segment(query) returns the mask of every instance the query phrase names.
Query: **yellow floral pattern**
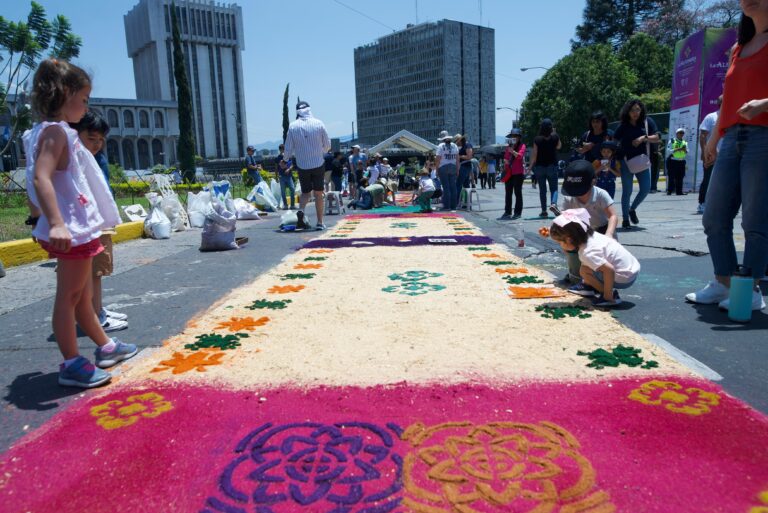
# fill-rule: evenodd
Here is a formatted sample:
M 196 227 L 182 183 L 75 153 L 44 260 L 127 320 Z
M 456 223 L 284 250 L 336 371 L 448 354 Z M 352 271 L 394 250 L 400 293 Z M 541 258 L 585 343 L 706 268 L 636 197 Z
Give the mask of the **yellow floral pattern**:
M 762 491 L 764 492 L 759 493 L 757 497 L 759 502 L 763 505 L 754 506 L 749 509 L 748 513 L 768 513 L 768 490 Z
M 534 424 L 510 422 L 500 422 L 478 425 L 468 422 L 450 422 L 429 427 L 419 422 L 407 428 L 401 437 L 414 448 L 403 460 L 403 481 L 406 493 L 402 504 L 410 511 L 428 513 L 477 513 L 491 511 L 514 511 L 576 513 L 611 513 L 616 510 L 607 491 L 598 488 L 596 473 L 590 462 L 579 451 L 579 443 L 566 429 L 547 421 Z
M 134 424 L 142 418 L 154 418 L 172 409 L 172 403 L 154 391 L 130 396 L 123 400 L 112 400 L 91 408 L 91 415 L 98 418 L 97 424 L 107 430 L 115 429 L 129 426 Z
M 715 393 L 705 391 L 694 387 L 686 388 L 675 382 L 653 380 L 643 384 L 638 388 L 631 391 L 628 398 L 648 405 L 663 406 L 671 412 L 697 416 L 710 413 L 713 407 L 719 406 L 720 396 Z

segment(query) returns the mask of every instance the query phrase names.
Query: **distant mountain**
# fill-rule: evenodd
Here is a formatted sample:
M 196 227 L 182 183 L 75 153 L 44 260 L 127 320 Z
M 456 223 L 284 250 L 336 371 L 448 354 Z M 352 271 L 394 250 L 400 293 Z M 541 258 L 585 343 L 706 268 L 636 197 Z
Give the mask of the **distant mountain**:
M 258 151 L 266 149 L 269 150 L 275 149 L 276 150 L 281 143 L 282 145 L 282 140 L 276 140 L 272 141 L 267 141 L 259 143 L 252 144 L 257 152 Z

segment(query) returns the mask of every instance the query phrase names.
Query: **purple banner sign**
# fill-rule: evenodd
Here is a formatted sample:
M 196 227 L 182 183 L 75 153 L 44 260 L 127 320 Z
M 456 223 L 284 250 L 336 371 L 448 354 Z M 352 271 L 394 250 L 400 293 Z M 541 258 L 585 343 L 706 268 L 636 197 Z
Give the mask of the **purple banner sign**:
M 671 105 L 671 111 L 690 106 L 697 105 L 700 100 L 700 88 L 701 62 L 705 31 L 702 30 L 677 43 L 675 51 L 675 59 L 673 71 L 673 79 Z
M 702 88 L 702 97 L 699 116 L 701 121 L 708 114 L 718 109 L 717 101 L 723 90 L 724 80 L 729 66 L 730 50 L 736 41 L 737 35 L 736 28 L 719 30 L 713 29 L 707 29 L 704 52 L 704 68 Z

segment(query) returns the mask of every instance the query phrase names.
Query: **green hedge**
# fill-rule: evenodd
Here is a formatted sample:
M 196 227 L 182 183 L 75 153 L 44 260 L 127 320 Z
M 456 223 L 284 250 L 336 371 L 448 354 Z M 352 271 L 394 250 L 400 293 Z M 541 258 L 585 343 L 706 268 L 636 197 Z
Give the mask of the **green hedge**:
M 144 194 L 150 192 L 150 185 L 142 182 L 124 183 L 110 184 L 116 196 L 121 196 L 129 194 Z M 206 184 L 195 183 L 193 184 L 185 184 L 173 185 L 172 189 L 178 193 L 191 192 L 200 192 Z

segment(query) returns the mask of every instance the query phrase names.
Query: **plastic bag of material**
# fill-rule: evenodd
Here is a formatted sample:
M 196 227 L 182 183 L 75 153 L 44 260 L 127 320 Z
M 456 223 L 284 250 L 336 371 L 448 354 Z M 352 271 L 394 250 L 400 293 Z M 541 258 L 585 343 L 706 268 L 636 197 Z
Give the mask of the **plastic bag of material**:
M 279 206 L 267 183 L 263 181 L 255 185 L 252 190 L 248 195 L 246 199 L 254 203 L 265 210 L 275 212 Z
M 158 203 L 155 204 L 144 222 L 144 232 L 146 236 L 155 239 L 166 239 L 170 238 L 171 230 L 171 222 L 166 215 Z
M 271 179 L 270 182 L 270 190 L 272 194 L 279 206 L 282 197 L 280 185 L 278 183 L 275 179 Z
M 222 203 L 218 201 L 212 201 L 212 207 L 206 214 L 201 237 L 200 251 L 217 251 L 235 249 L 239 249 L 235 240 L 236 214 L 226 209 Z
M 170 221 L 172 230 L 175 231 L 184 231 L 186 228 L 182 214 L 183 207 L 177 197 L 163 197 L 160 201 L 160 205 L 163 211 Z
M 232 190 L 230 182 L 226 180 L 220 181 L 212 181 L 209 185 L 209 190 L 211 191 L 212 197 L 216 199 L 222 203 L 228 211 L 233 212 L 235 211 L 232 194 L 231 190 Z
M 199 228 L 203 227 L 206 212 L 211 209 L 211 191 L 202 191 L 198 193 L 189 192 L 187 198 L 187 212 L 191 226 Z
M 296 225 L 298 222 L 298 217 L 296 211 L 286 211 L 281 217 L 281 225 L 279 226 L 283 226 Z
M 257 208 L 252 204 L 244 199 L 240 198 L 233 199 L 235 209 L 236 219 L 241 220 L 256 220 L 260 219 Z

